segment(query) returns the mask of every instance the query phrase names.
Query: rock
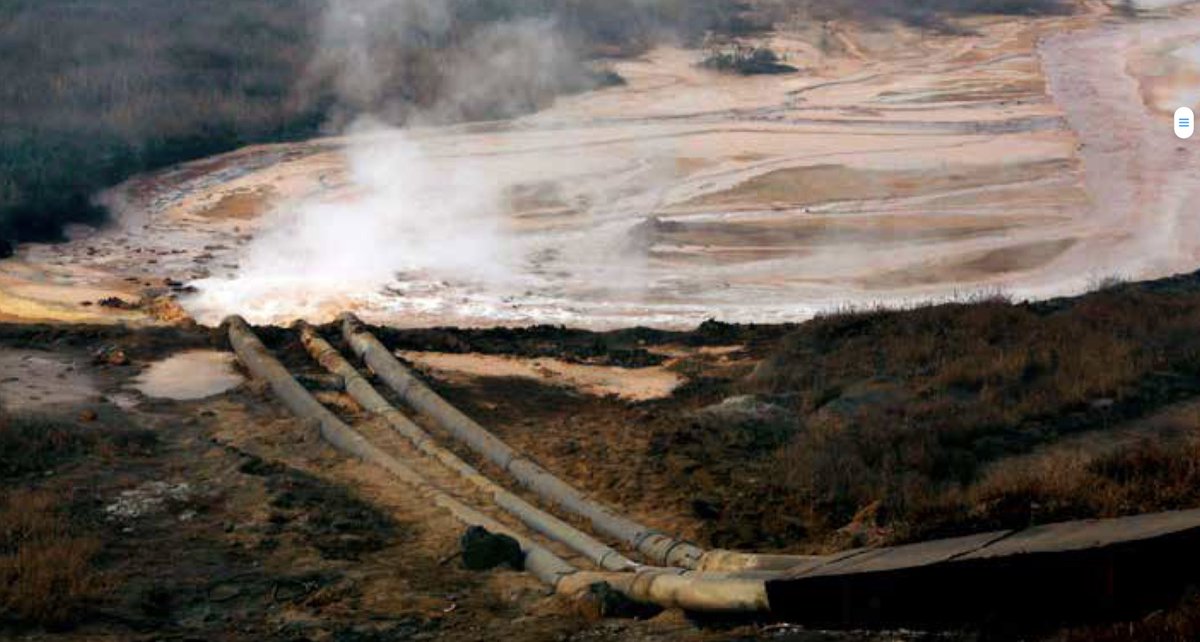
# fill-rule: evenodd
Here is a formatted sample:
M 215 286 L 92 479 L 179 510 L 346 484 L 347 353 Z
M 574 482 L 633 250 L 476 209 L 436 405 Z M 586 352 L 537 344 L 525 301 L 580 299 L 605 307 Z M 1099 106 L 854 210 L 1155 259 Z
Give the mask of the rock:
M 651 216 L 632 226 L 627 232 L 626 249 L 630 251 L 643 252 L 648 250 L 661 240 L 666 235 L 683 231 L 685 228 L 683 224 L 672 221 L 665 221 L 655 216 Z
M 691 503 L 693 514 L 702 519 L 715 519 L 719 517 L 721 513 L 721 505 L 720 501 L 712 498 L 699 496 L 693 498 Z
M 80 413 L 79 420 L 83 422 L 93 422 L 97 420 L 98 416 L 95 410 L 88 409 L 84 410 Z
M 111 346 L 102 346 L 93 353 L 93 361 L 97 364 L 104 364 L 116 366 L 121 366 L 128 365 L 130 361 L 124 351 L 117 347 Z
M 142 307 L 148 315 L 158 320 L 178 324 L 186 327 L 195 325 L 194 321 L 178 303 L 172 295 L 160 295 L 147 298 Z M 183 293 L 182 289 L 177 292 Z
M 113 296 L 102 299 L 99 301 L 99 305 L 103 307 L 122 310 L 134 310 L 139 308 L 138 303 L 126 301 L 118 297 Z
M 765 401 L 754 395 L 740 395 L 725 399 L 720 403 L 705 407 L 693 414 L 693 419 L 698 428 L 720 436 L 730 446 L 739 446 L 757 450 L 774 448 L 786 442 L 800 427 L 800 421 L 795 412 L 776 404 Z
M 702 408 L 698 413 L 727 420 L 742 421 L 760 421 L 785 420 L 790 414 L 787 410 L 775 404 L 764 401 L 753 395 L 739 395 L 724 399 L 721 403 Z
M 828 402 L 817 411 L 817 415 L 823 419 L 838 422 L 851 421 L 860 416 L 875 415 L 890 408 L 899 408 L 913 400 L 912 393 L 896 382 L 882 379 L 869 379 L 847 386 L 839 395 Z
M 524 566 L 524 555 L 517 540 L 508 535 L 492 533 L 480 526 L 470 526 L 460 539 L 461 554 L 464 567 L 470 570 L 489 570 L 506 564 L 514 570 L 522 570 Z

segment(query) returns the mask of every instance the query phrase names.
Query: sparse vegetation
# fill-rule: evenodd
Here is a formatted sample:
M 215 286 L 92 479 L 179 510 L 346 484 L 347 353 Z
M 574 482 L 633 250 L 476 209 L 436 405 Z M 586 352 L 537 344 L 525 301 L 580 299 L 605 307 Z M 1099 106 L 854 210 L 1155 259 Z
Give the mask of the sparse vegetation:
M 901 311 L 858 312 L 827 316 L 803 325 L 737 387 L 794 410 L 798 421 L 787 444 L 763 456 L 711 435 L 701 441 L 689 438 L 695 426 L 676 426 L 657 439 L 668 466 L 700 466 L 706 475 L 689 476 L 697 496 L 725 508 L 708 523 L 716 545 L 849 545 L 869 530 L 876 544 L 1087 516 L 1107 516 L 1200 505 L 1196 487 L 1200 452 L 1194 442 L 1168 448 L 1145 442 L 1076 461 L 1058 460 L 1020 468 L 1007 462 L 1070 434 L 1104 430 L 1140 418 L 1171 403 L 1200 396 L 1200 296 L 1192 276 L 1165 287 L 1115 286 L 1077 300 L 1017 305 L 998 299 Z
M 44 471 L 56 470 L 91 456 L 144 453 L 153 446 L 153 435 L 142 431 L 93 428 L 33 417 L 12 418 L 0 414 L 0 480 L 7 482 L 0 489 L 0 622 L 20 627 L 39 626 L 51 629 L 68 628 L 85 619 L 86 613 L 101 602 L 112 581 L 96 565 L 102 547 L 100 539 L 70 518 L 70 494 L 26 481 L 31 473 L 45 479 Z
M 821 20 L 848 19 L 866 21 L 897 20 L 913 26 L 948 31 L 956 30 L 948 19 L 961 16 L 985 14 L 1034 16 L 1039 15 L 1062 15 L 1072 12 L 1075 6 L 1073 0 L 921 0 L 917 1 L 901 0 L 804 0 L 802 13 L 811 18 Z
M 93 562 L 101 547 L 100 539 L 77 531 L 64 515 L 63 497 L 54 493 L 18 489 L 0 498 L 0 619 L 55 628 L 67 627 L 82 618 L 83 612 L 100 601 L 108 587 L 108 581 Z
M 717 49 L 711 52 L 701 65 L 717 71 L 736 73 L 743 75 L 781 74 L 796 72 L 798 69 L 783 62 L 779 56 L 771 49 L 764 47 L 752 47 L 736 45 L 730 50 Z
M 914 507 L 914 512 L 894 539 L 910 540 L 1092 517 L 1106 517 L 1196 507 L 1200 504 L 1200 442 L 1192 436 L 1179 443 L 1165 444 L 1151 437 L 1104 452 L 1089 454 L 1058 452 L 1030 460 L 1002 461 L 964 489 L 950 489 L 941 496 Z M 1190 429 L 1200 426 L 1199 420 Z
M 156 436 L 150 431 L 114 427 L 88 428 L 60 420 L 33 416 L 9 417 L 0 412 L 0 479 L 12 478 L 33 473 L 40 473 L 71 462 L 86 455 L 127 454 L 146 454 L 156 446 Z

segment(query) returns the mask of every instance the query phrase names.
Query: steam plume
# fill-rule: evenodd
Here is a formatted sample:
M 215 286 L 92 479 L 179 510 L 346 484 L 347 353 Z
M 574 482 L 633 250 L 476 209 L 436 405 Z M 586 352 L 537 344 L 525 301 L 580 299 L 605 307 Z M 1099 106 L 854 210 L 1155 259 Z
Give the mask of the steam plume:
M 281 203 L 257 237 L 246 247 L 235 275 L 198 281 L 201 292 L 190 304 L 195 312 L 239 310 L 266 320 L 292 315 L 313 316 L 347 302 L 353 292 L 367 297 L 399 279 L 425 282 L 447 280 L 493 283 L 509 279 L 518 251 L 502 230 L 502 186 L 464 160 L 434 159 L 415 137 L 393 127 L 397 123 L 435 124 L 481 117 L 506 117 L 532 110 L 559 92 L 580 87 L 583 65 L 549 20 L 528 18 L 465 29 L 445 2 L 430 0 L 330 0 L 322 25 L 321 46 L 311 73 L 332 77 L 341 100 L 343 120 L 353 116 L 346 156 L 349 186 L 336 196 L 325 195 L 303 203 Z M 436 96 L 423 104 L 412 96 Z M 436 83 L 436 90 L 416 86 L 420 83 Z

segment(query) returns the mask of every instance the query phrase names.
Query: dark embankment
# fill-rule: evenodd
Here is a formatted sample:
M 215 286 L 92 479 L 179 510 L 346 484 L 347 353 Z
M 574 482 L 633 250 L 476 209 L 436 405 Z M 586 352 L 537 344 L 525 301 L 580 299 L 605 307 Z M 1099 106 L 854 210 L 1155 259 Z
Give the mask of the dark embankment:
M 664 363 L 665 346 L 741 346 L 725 357 L 701 353 L 671 366 L 688 378 L 672 399 L 636 403 L 582 396 L 512 378 L 483 378 L 470 385 L 434 381 L 444 393 L 563 475 L 574 476 L 615 503 L 688 515 L 704 544 L 721 547 L 813 551 L 909 541 L 1079 518 L 1113 516 L 1200 506 L 1200 440 L 1194 436 L 1200 420 L 1200 273 L 1147 283 L 1116 285 L 1076 298 L 1026 304 L 996 298 L 898 311 L 864 311 L 828 315 L 797 326 L 738 326 L 710 322 L 689 333 L 642 330 L 596 333 L 550 327 L 484 330 L 378 330 L 382 340 L 395 349 L 559 357 L 572 361 L 637 368 Z
M 722 394 L 749 393 L 775 408 L 749 424 L 658 421 L 648 467 L 685 479 L 692 497 L 704 499 L 706 531 L 716 544 L 734 546 L 768 542 L 787 547 L 821 547 L 905 541 L 1085 517 L 1112 516 L 1200 505 L 1200 441 L 1194 436 L 1200 415 L 1192 406 L 1200 392 L 1200 273 L 1157 282 L 1113 286 L 1078 298 L 1019 305 L 998 299 L 897 311 L 854 312 L 817 318 L 784 337 L 748 376 L 727 380 Z M 680 475 L 691 468 L 706 470 L 703 476 Z M 1067 439 L 1081 447 L 1053 449 Z

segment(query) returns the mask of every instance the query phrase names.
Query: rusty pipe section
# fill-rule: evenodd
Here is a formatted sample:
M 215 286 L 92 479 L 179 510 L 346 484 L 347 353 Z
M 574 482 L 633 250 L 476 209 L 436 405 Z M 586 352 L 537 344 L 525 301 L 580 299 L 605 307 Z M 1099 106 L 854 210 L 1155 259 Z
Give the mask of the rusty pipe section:
M 759 574 L 740 575 L 719 573 L 698 573 L 681 569 L 648 568 L 634 573 L 608 573 L 580 572 L 563 578 L 559 591 L 566 595 L 578 595 L 594 583 L 603 582 L 633 600 L 666 608 L 677 608 L 693 612 L 716 613 L 766 613 L 771 610 L 766 589 L 766 580 L 776 577 Z
M 693 544 L 679 540 L 629 519 L 594 501 L 521 454 L 444 400 L 397 360 L 372 334 L 363 330 L 361 323 L 350 313 L 342 317 L 343 336 L 356 354 L 391 388 L 411 407 L 433 418 L 441 426 L 477 453 L 490 461 L 546 501 L 589 521 L 597 532 L 620 541 L 637 551 L 653 564 L 692 569 L 698 566 L 704 551 Z
M 395 358 L 362 324 L 352 313 L 341 315 L 343 336 L 356 354 L 391 388 L 410 406 L 431 417 L 456 438 L 503 470 L 542 499 L 589 521 L 597 532 L 620 541 L 637 551 L 652 564 L 713 572 L 732 571 L 782 570 L 810 562 L 812 556 L 766 555 L 719 550 L 708 551 L 631 520 L 596 502 L 515 450 L 447 402 Z
M 431 436 L 393 406 L 335 349 L 310 326 L 301 322 L 299 326 L 302 341 L 311 356 L 331 373 L 341 378 L 345 390 L 363 409 L 384 419 L 390 427 L 410 441 L 419 451 L 450 469 L 491 497 L 498 506 L 534 530 L 584 556 L 599 567 L 611 571 L 624 571 L 635 570 L 640 566 L 617 551 L 556 517 L 530 504 L 485 476 L 452 452 L 438 445 Z
M 581 572 L 551 551 L 455 498 L 427 480 L 405 463 L 378 448 L 335 416 L 306 391 L 269 352 L 241 317 L 233 316 L 225 320 L 231 344 L 240 361 L 254 377 L 266 381 L 279 399 L 302 420 L 316 426 L 323 438 L 341 451 L 381 467 L 450 513 L 463 524 L 476 525 L 515 537 L 525 555 L 525 569 L 557 593 L 576 597 L 596 583 L 605 583 L 634 601 L 700 612 L 766 612 L 770 608 L 765 584 L 770 574 L 752 573 L 741 574 L 697 573 L 675 569 L 643 567 L 634 572 Z

